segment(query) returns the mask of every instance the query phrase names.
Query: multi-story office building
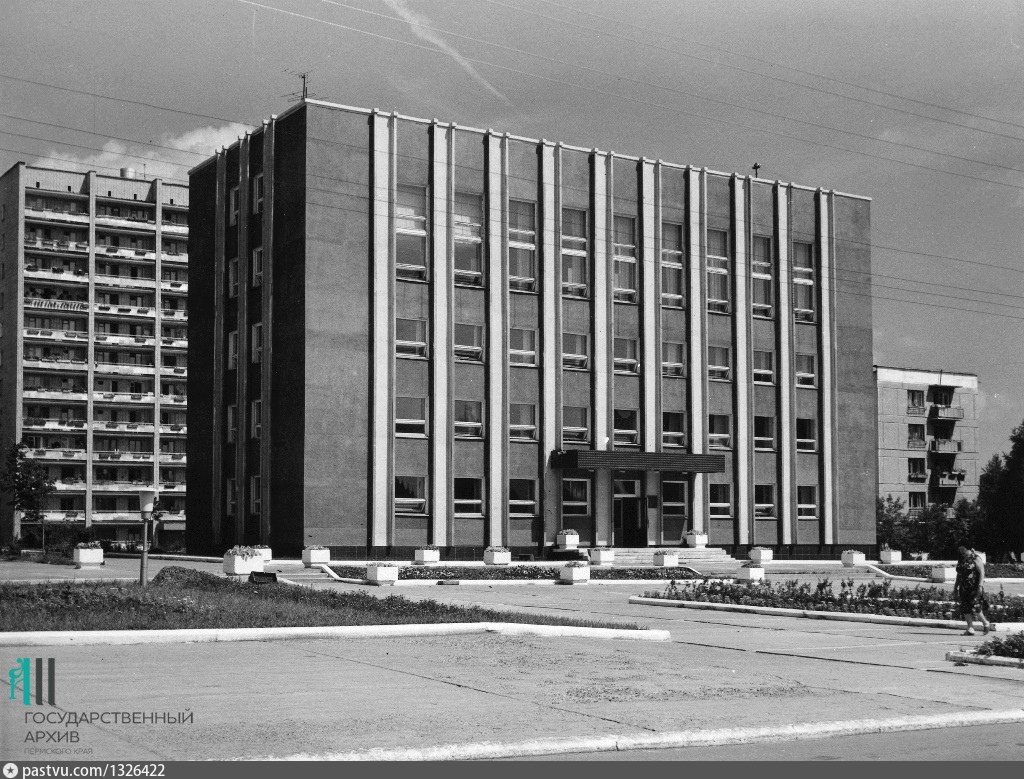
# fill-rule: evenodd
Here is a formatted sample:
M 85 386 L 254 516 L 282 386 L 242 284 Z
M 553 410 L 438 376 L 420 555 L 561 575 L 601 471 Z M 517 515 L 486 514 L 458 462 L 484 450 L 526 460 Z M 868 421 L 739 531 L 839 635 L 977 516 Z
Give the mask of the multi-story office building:
M 878 448 L 879 496 L 891 495 L 902 500 L 912 515 L 931 505 L 953 506 L 959 499 L 976 500 L 979 490 L 979 475 L 977 431 L 977 408 L 978 380 L 976 375 L 935 370 L 875 366 L 878 398 Z
M 19 162 L 0 178 L 0 447 L 6 452 L 13 442 L 26 441 L 30 456 L 44 463 L 57 487 L 45 507 L 44 521 L 76 524 L 94 529 L 98 538 L 130 540 L 139 534 L 139 488 L 157 486 L 163 513 L 160 541 L 165 544 L 183 538 L 185 514 L 188 240 L 188 186 L 139 178 L 127 167 L 120 177 L 35 167 Z M 39 528 L 24 525 L 8 508 L 2 520 L 3 537 L 31 534 Z
M 195 260 L 190 291 L 189 536 L 192 547 L 219 550 L 238 541 L 265 541 L 279 550 L 324 543 L 340 554 L 400 553 L 425 542 L 469 550 L 492 544 L 535 549 L 572 526 L 585 544 L 628 546 L 679 545 L 686 529 L 706 530 L 712 544 L 731 548 L 762 544 L 808 553 L 874 545 L 874 505 L 877 477 L 875 389 L 872 384 L 869 201 L 863 197 L 309 100 L 294 107 L 191 171 L 190 253 Z

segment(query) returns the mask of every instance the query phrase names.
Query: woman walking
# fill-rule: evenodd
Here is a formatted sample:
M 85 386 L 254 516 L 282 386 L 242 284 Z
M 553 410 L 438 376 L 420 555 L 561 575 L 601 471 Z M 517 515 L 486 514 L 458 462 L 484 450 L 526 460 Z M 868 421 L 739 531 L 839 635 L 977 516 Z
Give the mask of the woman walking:
M 959 560 L 956 569 L 956 578 L 953 590 L 953 597 L 959 600 L 962 618 L 966 621 L 966 630 L 964 635 L 975 635 L 973 624 L 975 619 L 980 620 L 985 635 L 989 632 L 990 624 L 983 612 L 984 585 L 984 564 L 974 550 L 962 545 L 958 548 Z

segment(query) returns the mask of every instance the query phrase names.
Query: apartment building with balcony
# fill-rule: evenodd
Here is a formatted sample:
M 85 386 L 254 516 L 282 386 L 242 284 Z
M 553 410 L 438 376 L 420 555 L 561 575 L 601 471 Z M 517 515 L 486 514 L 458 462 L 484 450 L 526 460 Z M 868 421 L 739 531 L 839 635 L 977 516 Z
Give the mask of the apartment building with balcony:
M 156 486 L 163 515 L 157 538 L 163 544 L 184 540 L 186 467 L 188 236 L 188 186 L 157 179 L 141 179 L 128 167 L 118 176 L 43 168 L 19 163 L 0 176 L 0 447 L 5 452 L 17 440 L 29 446 L 29 456 L 44 463 L 57 486 L 44 510 L 44 521 L 92 528 L 99 538 L 129 540 L 139 536 L 138 489 Z M 6 505 L 0 515 L 0 537 L 6 539 L 38 533 Z
M 953 506 L 959 499 L 974 500 L 978 497 L 980 472 L 978 458 L 977 375 L 936 370 L 875 366 L 878 400 L 878 424 L 879 496 L 891 496 L 902 499 L 912 516 L 932 505 Z
M 462 555 L 496 544 L 536 553 L 553 544 L 560 529 L 576 528 L 583 544 L 625 547 L 679 546 L 686 530 L 706 531 L 712 544 L 735 550 L 759 544 L 794 553 L 826 554 L 875 544 L 876 398 L 871 374 L 870 201 L 864 197 L 307 99 L 190 171 L 193 274 L 189 297 L 189 546 L 218 552 L 237 542 L 262 542 L 292 554 L 306 543 L 328 545 L 339 555 L 401 555 L 430 542 Z

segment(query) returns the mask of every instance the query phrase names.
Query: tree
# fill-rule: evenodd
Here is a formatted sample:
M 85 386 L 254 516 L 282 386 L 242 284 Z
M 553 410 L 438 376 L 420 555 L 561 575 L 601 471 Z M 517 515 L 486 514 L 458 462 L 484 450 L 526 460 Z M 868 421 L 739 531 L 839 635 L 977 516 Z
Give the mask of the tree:
M 1005 470 L 1003 458 L 999 455 L 993 455 L 981 473 L 979 481 L 979 495 L 977 500 L 978 516 L 974 539 L 979 549 L 988 552 L 997 552 L 997 534 L 996 530 L 1001 510 L 1000 497 Z
M 26 456 L 28 447 L 22 442 L 14 445 L 8 450 L 5 469 L 0 474 L 0 493 L 6 495 L 13 509 L 24 513 L 24 520 L 42 524 L 43 516 L 43 506 L 46 499 L 55 490 L 55 482 L 49 478 L 47 470 L 41 463 Z M 45 529 L 42 543 L 45 550 Z
M 1024 422 L 1013 430 L 1010 437 L 1011 449 L 1003 458 L 1003 472 L 1000 481 L 998 514 L 992 526 L 994 550 L 1000 552 L 1013 551 L 1019 556 L 1024 550 Z
M 884 499 L 879 496 L 876 500 L 876 534 L 879 545 L 885 544 L 894 550 L 913 551 L 905 548 L 906 544 L 907 516 L 904 503 L 900 498 L 895 498 L 890 494 Z

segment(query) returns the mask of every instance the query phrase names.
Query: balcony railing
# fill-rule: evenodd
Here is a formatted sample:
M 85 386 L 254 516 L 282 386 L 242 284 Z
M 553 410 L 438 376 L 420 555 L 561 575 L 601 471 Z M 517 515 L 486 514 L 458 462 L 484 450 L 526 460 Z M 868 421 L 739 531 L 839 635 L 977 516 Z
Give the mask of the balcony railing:
M 155 249 L 151 248 L 138 248 L 128 247 L 106 246 L 101 245 L 96 248 L 97 254 L 103 253 L 104 256 L 111 257 L 123 257 L 137 259 L 139 258 L 155 260 Z
M 82 300 L 66 300 L 33 298 L 24 298 L 24 304 L 26 308 L 36 308 L 49 310 L 68 311 L 75 311 L 84 312 L 88 310 L 89 302 Z
M 923 439 L 908 439 L 907 444 L 907 449 L 920 449 L 922 450 L 927 448 L 927 442 Z
M 93 421 L 91 426 L 93 430 L 104 432 L 105 431 L 137 433 L 151 433 L 155 430 L 153 421 L 145 422 L 104 421 Z
M 188 281 L 168 280 L 161 280 L 161 286 L 162 290 L 171 291 L 176 291 L 184 293 L 188 292 Z
M 151 480 L 140 480 L 136 481 L 126 480 L 101 480 L 97 479 L 93 481 L 93 491 L 110 492 L 128 492 L 137 493 L 139 489 L 153 484 Z
M 909 416 L 924 416 L 926 413 L 926 408 L 923 406 L 908 405 L 905 413 Z
M 68 388 L 68 389 L 26 386 L 23 391 L 23 397 L 34 399 L 48 399 L 61 401 L 72 400 L 78 400 L 85 401 L 88 399 L 86 391 L 84 387 L 78 388 Z
M 94 390 L 93 395 L 94 401 L 127 402 L 147 403 L 152 404 L 155 400 L 155 392 L 134 393 L 114 392 L 99 390 Z
M 161 423 L 160 430 L 161 435 L 187 435 L 187 426 L 184 424 L 165 424 Z
M 185 452 L 160 452 L 160 462 L 174 462 L 183 464 L 187 462 Z
M 30 250 L 39 250 L 49 252 L 74 252 L 80 254 L 87 254 L 89 250 L 89 245 L 87 241 L 44 240 L 40 238 L 35 238 L 31 236 L 27 236 L 24 245 L 25 249 Z
M 955 470 L 939 473 L 936 479 L 936 486 L 943 487 L 960 487 L 967 473 L 961 470 Z
M 83 461 L 87 459 L 87 453 L 85 449 L 60 449 L 38 448 L 28 450 L 28 456 L 37 459 Z
M 115 450 L 107 450 L 105 451 L 94 451 L 95 458 L 102 461 L 127 461 L 150 462 L 154 460 L 154 452 L 142 452 Z
M 146 306 L 126 305 L 106 303 L 96 303 L 94 306 L 95 311 L 99 313 L 118 315 L 138 316 L 155 317 L 155 308 L 152 306 Z
M 28 367 L 57 370 L 64 370 L 79 371 L 88 369 L 84 359 L 59 358 L 52 358 L 23 355 L 23 365 Z
M 920 472 L 918 473 L 912 473 L 908 474 L 908 482 L 923 482 L 927 481 L 927 472 Z
M 933 405 L 931 408 L 931 418 L 950 420 L 959 420 L 964 419 L 965 414 L 963 408 L 958 406 L 945 406 Z
M 185 405 L 187 402 L 187 396 L 183 394 L 176 394 L 174 395 L 161 395 L 161 403 L 166 403 L 178 405 Z
M 142 375 L 152 375 L 155 369 L 155 365 L 141 365 L 126 363 L 120 363 L 96 361 L 94 364 L 97 372 L 113 374 Z
M 162 309 L 161 314 L 163 318 L 178 320 L 187 320 L 187 311 L 175 309 Z
M 942 439 L 935 439 L 931 442 L 930 451 L 938 453 L 959 453 L 962 449 L 962 442 L 958 440 Z
M 80 430 L 85 428 L 87 423 L 85 419 L 67 419 L 53 418 L 25 417 L 23 420 L 23 428 L 38 429 L 71 430 Z
M 84 284 L 88 282 L 87 272 L 84 268 L 40 267 L 29 262 L 25 267 L 25 277 L 31 279 L 40 279 L 48 281 L 77 282 Z
M 128 288 L 155 289 L 156 283 L 156 278 L 135 277 L 124 275 L 97 274 L 95 278 L 95 283 L 100 286 L 111 287 Z
M 99 343 L 118 345 L 136 345 L 155 346 L 155 336 L 138 336 L 104 333 L 98 333 L 94 335 L 94 340 Z
M 173 262 L 188 263 L 189 259 L 189 256 L 187 252 L 177 252 L 177 253 L 164 250 L 161 257 L 162 261 L 166 262 L 168 261 Z
M 83 331 L 57 330 L 41 328 L 24 328 L 24 336 L 27 338 L 41 338 L 49 340 L 87 340 L 88 334 Z
M 84 211 L 33 207 L 26 204 L 25 210 L 27 218 L 34 220 L 40 219 L 81 224 L 87 224 L 89 220 L 89 216 L 88 211 Z

